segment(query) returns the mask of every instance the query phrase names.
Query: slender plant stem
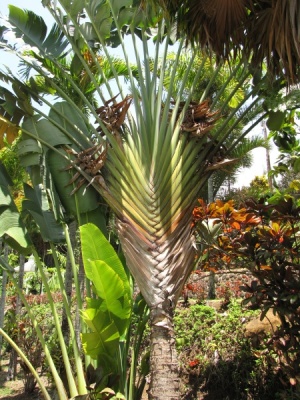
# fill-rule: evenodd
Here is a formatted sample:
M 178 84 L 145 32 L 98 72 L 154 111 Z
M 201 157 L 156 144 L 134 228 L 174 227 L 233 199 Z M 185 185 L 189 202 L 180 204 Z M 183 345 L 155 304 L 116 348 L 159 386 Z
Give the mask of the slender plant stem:
M 5 263 L 5 261 L 0 256 L 0 263 L 2 267 L 6 270 L 9 277 L 11 281 L 14 285 L 21 300 L 31 320 L 36 331 L 36 333 L 39 339 L 46 357 L 49 367 L 51 371 L 60 400 L 68 400 L 64 386 L 58 373 L 52 357 L 48 347 L 46 343 L 40 328 L 39 329 L 38 323 L 35 317 L 32 312 L 30 307 L 22 290 L 18 286 L 18 284 L 11 270 L 9 265 Z
M 61 329 L 60 321 L 58 315 L 51 293 L 48 283 L 48 281 L 38 256 L 35 250 L 32 251 L 35 256 L 36 263 L 41 276 L 42 281 L 46 291 L 50 307 L 53 314 L 54 321 L 60 345 L 65 368 L 70 392 L 71 396 L 74 397 L 78 395 L 78 392 L 75 380 L 73 374 L 71 366 L 67 349 L 65 344 L 63 335 Z
M 61 292 L 63 300 L 63 305 L 65 309 L 67 317 L 69 327 L 70 331 L 70 337 L 73 349 L 74 356 L 77 375 L 78 387 L 79 394 L 87 394 L 86 384 L 84 376 L 84 371 L 82 362 L 77 343 L 73 324 L 72 319 L 70 306 L 68 301 L 66 292 L 62 277 L 57 255 L 56 250 L 53 244 L 54 243 L 50 243 L 52 254 L 58 277 Z

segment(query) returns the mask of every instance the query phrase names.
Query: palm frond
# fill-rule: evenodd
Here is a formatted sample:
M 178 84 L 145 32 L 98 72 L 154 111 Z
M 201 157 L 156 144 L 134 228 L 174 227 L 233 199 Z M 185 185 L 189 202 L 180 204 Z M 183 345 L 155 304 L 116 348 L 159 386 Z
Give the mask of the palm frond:
M 246 18 L 246 0 L 237 2 L 234 0 L 193 0 L 183 4 L 183 9 L 180 9 L 178 17 L 179 25 L 179 29 L 183 29 L 186 31 L 188 40 L 194 43 L 197 42 L 204 48 L 212 48 L 215 53 L 219 56 L 228 56 L 233 48 L 229 41 L 234 39 L 234 42 L 239 42 L 243 33 L 242 30 L 242 23 Z
M 253 56 L 252 61 L 254 65 L 259 65 L 266 59 L 268 67 L 275 75 L 281 75 L 282 73 L 286 75 L 290 83 L 294 83 L 299 82 L 300 40 L 299 42 L 300 32 L 300 3 L 296 0 L 270 0 L 266 1 L 253 1 L 253 9 L 246 27 L 248 31 L 248 38 L 246 44 L 246 49 L 248 53 L 253 52 Z
M 12 5 L 9 5 L 9 16 L 8 21 L 12 24 L 14 33 L 17 38 L 22 38 L 25 43 L 42 51 L 46 54 L 50 53 L 55 57 L 60 57 L 67 47 L 69 43 L 58 25 L 54 24 L 48 35 L 47 34 L 47 26 L 42 18 L 35 14 L 34 12 L 21 9 Z

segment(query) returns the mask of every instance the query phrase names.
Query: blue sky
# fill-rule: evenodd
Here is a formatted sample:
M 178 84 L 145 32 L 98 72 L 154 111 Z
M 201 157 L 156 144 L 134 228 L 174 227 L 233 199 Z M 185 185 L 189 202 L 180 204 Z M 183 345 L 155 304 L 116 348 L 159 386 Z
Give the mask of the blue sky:
M 33 10 L 36 14 L 39 14 L 44 16 L 49 15 L 49 14 L 46 9 L 42 6 L 42 4 L 41 0 L 10 0 L 12 1 L 6 0 L 1 0 L 0 5 L 0 12 L 3 16 L 8 14 L 8 5 L 11 4 L 17 7 Z
M 26 0 L 0 0 L 0 15 L 5 17 L 9 12 L 8 5 L 11 4 L 17 7 L 33 10 L 37 14 L 42 16 L 51 27 L 53 19 L 47 10 L 42 5 L 41 0 L 30 0 L 32 1 Z M 18 61 L 13 55 L 6 53 L 1 52 L 0 64 L 1 68 L 4 65 L 9 67 L 13 71 L 17 69 L 15 67 Z

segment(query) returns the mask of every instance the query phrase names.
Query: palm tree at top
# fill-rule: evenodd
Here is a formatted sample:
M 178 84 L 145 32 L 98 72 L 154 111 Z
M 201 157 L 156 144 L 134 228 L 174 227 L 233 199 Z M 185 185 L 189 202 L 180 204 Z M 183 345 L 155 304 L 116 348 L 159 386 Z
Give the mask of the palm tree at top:
M 242 0 L 238 2 L 230 0 L 151 0 L 156 4 L 161 4 L 167 16 L 176 22 L 178 36 L 185 36 L 187 41 L 206 49 L 212 50 L 217 57 L 223 59 L 234 59 L 238 53 L 251 58 L 251 62 L 254 68 L 261 68 L 263 63 L 266 63 L 268 70 L 274 76 L 283 75 L 289 84 L 296 84 L 299 80 L 300 42 L 299 44 L 300 28 L 299 22 L 300 6 L 298 0 Z

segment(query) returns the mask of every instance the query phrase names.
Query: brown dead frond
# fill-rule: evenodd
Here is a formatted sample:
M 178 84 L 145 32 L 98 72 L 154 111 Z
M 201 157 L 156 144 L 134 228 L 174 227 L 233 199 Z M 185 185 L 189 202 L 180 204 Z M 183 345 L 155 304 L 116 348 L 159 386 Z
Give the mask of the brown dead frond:
M 77 182 L 76 186 L 70 194 L 71 195 L 77 192 L 84 183 L 88 183 L 87 188 L 97 177 L 101 177 L 101 171 L 104 166 L 106 160 L 107 150 L 107 145 L 98 144 L 93 146 L 78 153 L 72 149 L 66 149 L 66 152 L 76 157 L 73 162 L 73 163 L 66 167 L 65 170 L 69 170 L 75 167 L 73 164 L 77 164 L 81 171 L 88 175 L 92 180 L 87 182 L 87 180 L 83 176 L 80 171 L 77 171 L 68 183 L 70 185 Z
M 200 103 L 191 102 L 186 110 L 184 118 L 181 125 L 182 131 L 189 132 L 191 136 L 201 137 L 209 132 L 213 128 L 215 123 L 220 117 L 219 111 L 212 112 L 209 105 L 209 101 L 206 100 Z M 184 106 L 184 102 L 180 103 L 179 112 L 181 112 Z
M 206 171 L 209 171 L 224 170 L 228 172 L 230 172 L 231 171 L 227 170 L 227 166 L 231 166 L 235 164 L 240 160 L 236 159 L 224 159 L 218 160 L 218 158 L 220 157 L 216 156 L 211 163 L 210 162 L 206 168 Z
M 107 101 L 106 101 L 104 105 L 95 110 L 96 112 L 108 131 L 112 133 L 117 133 L 125 120 L 126 115 L 132 101 L 132 96 L 126 96 L 125 99 L 118 103 L 115 102 L 117 95 Z M 97 129 L 98 133 L 99 132 L 103 135 L 105 135 L 101 126 L 100 125 Z
M 265 0 L 263 1 L 253 1 L 254 5 L 254 9 L 246 27 L 248 34 L 248 38 L 245 49 L 249 55 L 253 51 L 252 61 L 254 65 L 261 64 L 262 60 L 266 59 L 269 70 L 275 75 L 283 73 L 287 78 L 289 83 L 297 83 L 300 79 L 299 69 L 300 59 L 300 0 Z

